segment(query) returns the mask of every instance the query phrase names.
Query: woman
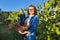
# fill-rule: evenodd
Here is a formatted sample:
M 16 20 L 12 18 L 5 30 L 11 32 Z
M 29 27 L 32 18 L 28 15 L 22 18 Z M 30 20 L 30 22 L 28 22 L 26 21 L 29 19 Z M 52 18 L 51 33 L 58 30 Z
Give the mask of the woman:
M 26 40 L 35 40 L 36 31 L 36 27 L 37 27 L 39 21 L 39 17 L 35 15 L 37 14 L 37 12 L 36 7 L 34 5 L 30 5 L 28 9 L 28 16 L 27 16 L 25 21 L 28 23 L 26 24 L 30 26 L 28 30 L 23 33 L 20 32 L 18 33 L 25 34 L 26 38 Z

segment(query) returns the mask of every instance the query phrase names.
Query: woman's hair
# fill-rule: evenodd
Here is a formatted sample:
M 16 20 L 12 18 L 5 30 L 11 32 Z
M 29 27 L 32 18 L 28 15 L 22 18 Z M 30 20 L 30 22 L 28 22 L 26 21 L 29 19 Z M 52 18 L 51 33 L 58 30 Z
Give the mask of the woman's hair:
M 34 9 L 34 15 L 36 15 L 37 14 L 37 10 L 35 6 L 33 5 L 28 6 L 31 7 L 35 8 Z M 28 9 L 28 16 L 30 14 L 29 11 L 29 7 Z

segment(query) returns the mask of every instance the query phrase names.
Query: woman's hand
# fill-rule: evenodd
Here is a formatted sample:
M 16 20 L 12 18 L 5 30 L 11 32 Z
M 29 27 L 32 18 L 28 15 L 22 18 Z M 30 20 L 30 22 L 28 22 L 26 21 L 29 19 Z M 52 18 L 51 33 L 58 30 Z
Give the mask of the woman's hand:
M 21 30 L 20 32 L 19 30 L 18 33 L 22 34 Z
M 27 31 L 21 32 L 22 31 L 17 31 L 21 34 L 24 34 L 22 35 L 29 33 Z
M 29 32 L 25 31 L 21 34 L 27 34 Z

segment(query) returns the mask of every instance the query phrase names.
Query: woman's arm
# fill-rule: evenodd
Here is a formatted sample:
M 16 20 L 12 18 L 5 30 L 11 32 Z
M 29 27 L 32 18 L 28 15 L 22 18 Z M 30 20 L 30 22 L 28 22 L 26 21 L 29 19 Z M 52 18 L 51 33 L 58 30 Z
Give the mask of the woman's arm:
M 28 32 L 32 32 L 36 31 L 36 28 L 39 22 L 39 17 L 37 15 L 33 20 L 31 24 L 30 25 L 31 27 L 29 31 L 28 29 Z

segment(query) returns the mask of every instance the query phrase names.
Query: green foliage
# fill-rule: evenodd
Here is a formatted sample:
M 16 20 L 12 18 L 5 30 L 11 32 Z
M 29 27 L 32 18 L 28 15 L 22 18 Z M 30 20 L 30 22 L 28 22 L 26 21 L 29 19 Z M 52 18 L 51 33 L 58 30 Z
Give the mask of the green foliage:
M 36 36 L 37 34 L 36 39 L 37 40 L 60 40 L 60 11 L 58 10 L 59 6 L 58 4 L 60 3 L 54 4 L 56 5 L 55 8 L 52 6 L 51 7 L 52 3 L 50 6 L 50 4 L 46 2 L 47 4 L 44 6 L 47 8 L 43 8 L 42 12 L 39 14 L 38 15 L 40 18 L 39 25 L 38 25 L 36 33 L 37 33 Z M 53 7 L 53 11 L 52 9 L 50 12 L 48 8 L 52 7 Z M 49 11 L 49 13 L 46 12 Z M 49 0 L 49 1 L 50 1 L 51 0 Z M 57 1 L 56 0 L 56 2 L 57 2 Z M 57 8 L 57 6 L 58 6 L 58 7 Z
M 13 22 L 18 20 L 18 17 L 19 11 L 14 12 L 16 11 L 12 12 L 11 12 L 6 20 L 11 20 Z
M 0 26 L 0 40 L 23 40 L 21 38 L 23 37 L 17 32 L 13 29 L 8 29 L 10 28 L 6 26 L 9 26 L 5 24 L 6 25 L 2 24 Z
M 5 12 L 1 11 L 0 14 L 0 22 L 3 23 L 4 23 L 4 21 L 8 18 L 9 14 L 10 13 L 12 12 Z

